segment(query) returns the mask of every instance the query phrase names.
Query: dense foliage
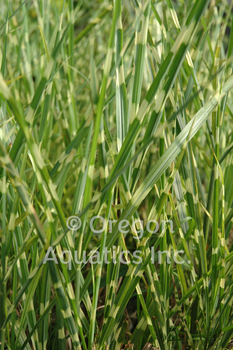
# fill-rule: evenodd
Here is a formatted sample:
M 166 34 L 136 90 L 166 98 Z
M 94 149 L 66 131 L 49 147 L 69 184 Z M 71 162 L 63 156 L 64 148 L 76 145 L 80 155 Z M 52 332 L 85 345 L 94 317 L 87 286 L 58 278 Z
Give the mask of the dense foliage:
M 66 1 L 45 0 L 31 1 L 8 0 L 1 3 L 0 82 L 0 229 L 1 247 L 0 292 L 0 348 L 16 350 L 75 349 L 83 350 L 152 349 L 230 349 L 233 336 L 233 276 L 232 271 L 233 177 L 233 103 L 232 96 L 233 5 L 225 1 L 140 0 Z

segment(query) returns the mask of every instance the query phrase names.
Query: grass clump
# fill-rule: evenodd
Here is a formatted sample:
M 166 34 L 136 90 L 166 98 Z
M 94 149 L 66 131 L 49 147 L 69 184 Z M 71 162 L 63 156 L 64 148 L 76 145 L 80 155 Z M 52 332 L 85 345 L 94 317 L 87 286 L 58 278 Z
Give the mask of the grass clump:
M 232 119 L 233 115 L 232 94 L 233 81 L 232 70 L 233 28 L 232 5 L 225 1 L 131 1 L 44 1 L 5 2 L 1 7 L 0 86 L 1 127 L 0 132 L 0 227 L 1 249 L 0 290 L 0 349 L 110 349 L 223 349 L 230 348 L 233 336 L 232 221 L 233 214 L 232 157 Z

